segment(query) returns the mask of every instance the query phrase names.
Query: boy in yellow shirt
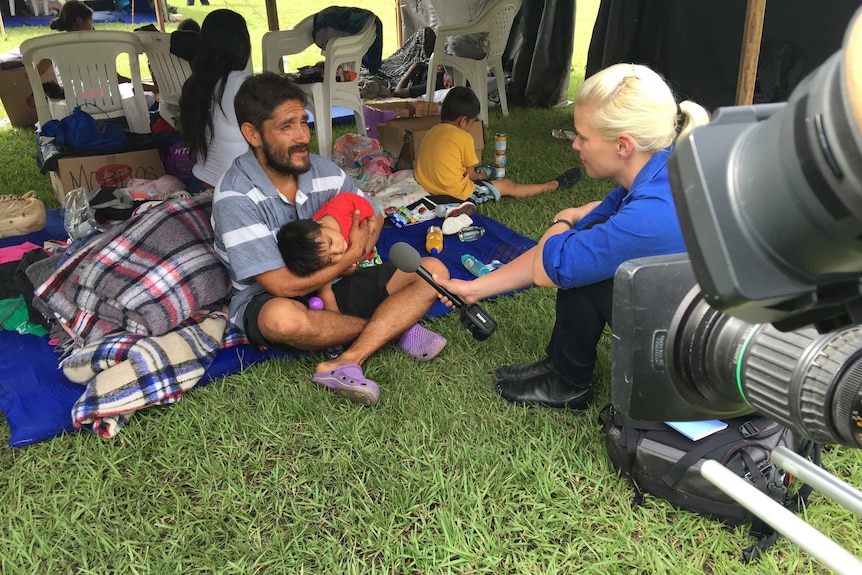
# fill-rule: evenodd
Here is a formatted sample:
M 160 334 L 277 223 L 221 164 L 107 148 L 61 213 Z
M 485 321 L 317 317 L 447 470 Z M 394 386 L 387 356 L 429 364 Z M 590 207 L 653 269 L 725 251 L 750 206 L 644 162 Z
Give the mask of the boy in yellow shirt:
M 450 89 L 441 106 L 441 123 L 433 127 L 423 139 L 415 170 L 415 179 L 430 195 L 447 195 L 462 200 L 482 202 L 492 198 L 498 201 L 501 196 L 526 197 L 574 185 L 582 177 L 579 168 L 572 168 L 553 180 L 540 184 L 520 184 L 508 179 L 496 179 L 491 182 L 487 180 L 488 176 L 479 166 L 480 162 L 476 155 L 472 136 L 468 132 L 472 124 L 477 121 L 481 105 L 472 90 L 466 87 L 460 86 Z

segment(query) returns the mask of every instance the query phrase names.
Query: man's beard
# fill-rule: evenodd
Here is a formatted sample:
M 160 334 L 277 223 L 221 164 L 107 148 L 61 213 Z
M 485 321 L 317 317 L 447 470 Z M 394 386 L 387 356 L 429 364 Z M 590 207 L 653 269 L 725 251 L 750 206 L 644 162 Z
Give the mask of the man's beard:
M 262 150 L 268 167 L 274 171 L 283 175 L 296 176 L 309 171 L 311 169 L 310 160 L 307 155 L 305 161 L 299 164 L 290 162 L 290 158 L 293 153 L 308 151 L 308 144 L 297 144 L 287 148 L 286 154 L 279 150 L 269 145 L 266 140 L 262 140 Z

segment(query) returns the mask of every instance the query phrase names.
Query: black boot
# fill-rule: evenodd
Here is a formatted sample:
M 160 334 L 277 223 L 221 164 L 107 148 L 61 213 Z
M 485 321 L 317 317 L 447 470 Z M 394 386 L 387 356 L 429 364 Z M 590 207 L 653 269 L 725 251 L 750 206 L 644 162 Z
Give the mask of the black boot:
M 592 384 L 585 386 L 578 386 L 564 380 L 555 371 L 551 370 L 517 378 L 509 378 L 501 380 L 495 382 L 495 388 L 502 397 L 510 402 L 530 405 L 535 404 L 556 408 L 566 408 L 576 412 L 583 412 L 588 408 L 593 398 L 593 389 Z
M 515 378 L 516 379 L 535 375 L 554 370 L 553 369 L 550 358 L 546 357 L 536 362 L 516 364 L 503 365 L 496 368 L 493 373 L 493 380 L 495 384 L 502 380 Z

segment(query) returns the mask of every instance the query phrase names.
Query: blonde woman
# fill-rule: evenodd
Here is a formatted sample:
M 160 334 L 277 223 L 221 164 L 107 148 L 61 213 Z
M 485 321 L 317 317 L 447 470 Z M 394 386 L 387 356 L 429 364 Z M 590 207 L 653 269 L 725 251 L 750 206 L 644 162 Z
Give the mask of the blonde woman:
M 684 252 L 685 248 L 668 179 L 667 161 L 676 137 L 709 120 L 706 110 L 691 101 L 678 104 L 664 80 L 652 70 L 642 65 L 618 64 L 603 70 L 587 79 L 578 91 L 575 100 L 574 125 L 577 136 L 573 144 L 589 177 L 612 180 L 620 184 L 602 200 L 560 211 L 535 247 L 493 273 L 471 281 L 437 279 L 445 288 L 471 303 L 491 296 L 532 285 L 558 288 L 555 324 L 545 358 L 533 363 L 501 366 L 494 371 L 495 389 L 506 399 L 514 403 L 537 404 L 583 412 L 593 399 L 593 369 L 596 358 L 596 347 L 605 325 L 611 323 L 613 276 L 618 266 L 628 259 Z

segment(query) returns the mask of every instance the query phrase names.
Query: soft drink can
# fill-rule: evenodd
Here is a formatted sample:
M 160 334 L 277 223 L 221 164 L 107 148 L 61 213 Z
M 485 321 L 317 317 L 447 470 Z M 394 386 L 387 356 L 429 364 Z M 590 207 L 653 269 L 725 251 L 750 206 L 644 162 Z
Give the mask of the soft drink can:
M 500 152 L 505 153 L 507 145 L 507 137 L 505 133 L 496 133 L 495 138 L 495 153 L 499 154 Z

